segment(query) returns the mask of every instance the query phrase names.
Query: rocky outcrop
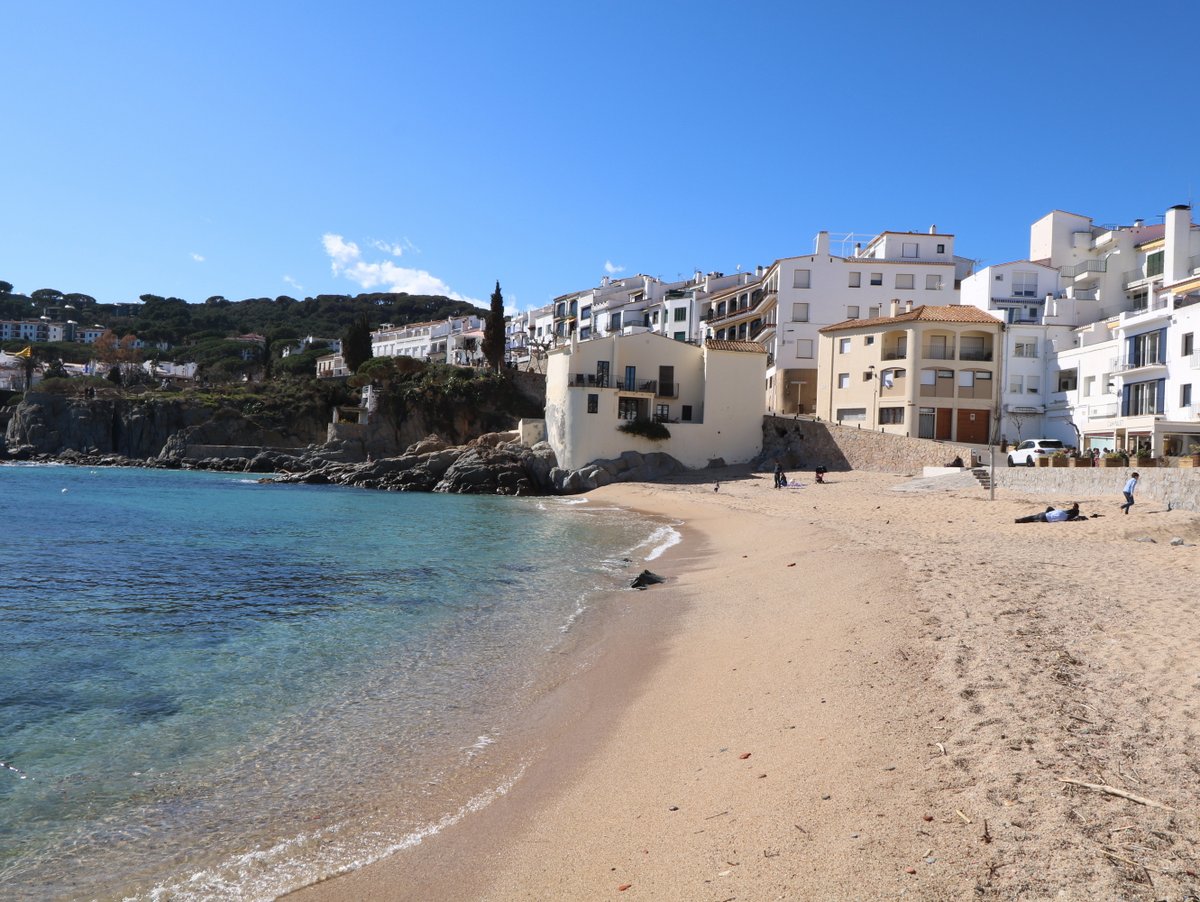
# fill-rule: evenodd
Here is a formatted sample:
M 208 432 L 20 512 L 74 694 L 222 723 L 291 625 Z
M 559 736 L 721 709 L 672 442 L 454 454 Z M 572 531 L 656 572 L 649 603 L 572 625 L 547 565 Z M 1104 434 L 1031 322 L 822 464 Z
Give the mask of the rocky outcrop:
M 84 399 L 49 393 L 29 392 L 11 413 L 5 432 L 5 444 L 12 452 L 30 455 L 57 454 L 72 451 L 88 454 L 116 454 L 143 461 L 148 458 L 184 459 L 189 445 L 307 446 L 321 441 L 326 425 L 299 414 L 285 425 L 268 425 L 230 409 L 211 407 L 175 399 L 153 398 Z

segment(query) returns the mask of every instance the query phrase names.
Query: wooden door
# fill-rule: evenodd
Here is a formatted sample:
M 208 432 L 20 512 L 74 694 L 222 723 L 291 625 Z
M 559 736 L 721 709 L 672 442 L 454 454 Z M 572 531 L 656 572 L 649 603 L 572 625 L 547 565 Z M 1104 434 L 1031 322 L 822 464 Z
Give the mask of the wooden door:
M 956 441 L 963 443 L 976 444 L 987 444 L 989 429 L 989 411 L 983 410 L 959 409 L 957 417 Z
M 948 408 L 937 408 L 936 413 L 936 425 L 935 438 L 939 440 L 947 441 L 951 440 L 952 430 L 952 409 Z

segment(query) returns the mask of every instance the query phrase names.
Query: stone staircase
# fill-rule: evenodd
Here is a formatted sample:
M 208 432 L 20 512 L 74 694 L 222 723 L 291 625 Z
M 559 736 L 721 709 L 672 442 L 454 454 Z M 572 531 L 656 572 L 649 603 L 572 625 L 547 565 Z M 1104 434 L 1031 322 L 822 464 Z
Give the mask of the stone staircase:
M 982 467 L 972 468 L 971 473 L 983 488 L 991 490 L 992 483 L 988 468 Z

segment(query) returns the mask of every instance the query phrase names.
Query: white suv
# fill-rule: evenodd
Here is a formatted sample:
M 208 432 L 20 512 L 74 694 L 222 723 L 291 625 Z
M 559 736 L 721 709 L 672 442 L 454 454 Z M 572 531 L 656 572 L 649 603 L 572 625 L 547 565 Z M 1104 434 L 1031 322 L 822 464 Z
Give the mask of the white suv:
M 1057 451 L 1066 449 L 1061 441 L 1050 439 L 1035 439 L 1022 442 L 1009 453 L 1007 460 L 1010 467 L 1021 465 L 1031 467 L 1035 466 L 1035 462 L 1038 457 L 1050 455 Z

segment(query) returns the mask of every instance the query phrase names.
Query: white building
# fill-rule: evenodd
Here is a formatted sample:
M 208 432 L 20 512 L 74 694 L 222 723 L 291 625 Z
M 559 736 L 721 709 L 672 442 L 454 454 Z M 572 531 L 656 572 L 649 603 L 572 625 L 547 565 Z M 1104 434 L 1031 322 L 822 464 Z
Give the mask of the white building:
M 482 365 L 482 338 L 485 324 L 483 318 L 475 315 L 449 317 L 445 320 L 407 324 L 402 326 L 386 324 L 371 332 L 372 355 L 376 357 L 388 357 L 405 356 L 433 362 L 461 365 Z
M 954 256 L 954 235 L 938 233 L 932 226 L 928 233 L 882 232 L 863 247 L 850 233 L 833 242 L 828 231 L 817 234 L 813 254 L 775 260 L 756 280 L 710 296 L 704 314 L 709 332 L 718 339 L 745 340 L 760 342 L 770 354 L 766 383 L 767 409 L 781 414 L 812 413 L 817 402 L 818 334 L 821 328 L 850 319 L 879 317 L 893 298 L 903 306 L 941 306 L 959 303 L 958 282 L 972 270 L 972 261 Z
M 717 457 L 730 464 L 748 461 L 761 451 L 764 408 L 762 389 L 767 356 L 760 346 L 748 342 L 712 341 L 699 346 L 646 331 L 629 335 L 613 335 L 588 341 L 575 340 L 548 352 L 546 415 L 547 437 L 562 467 L 574 470 L 594 460 L 615 458 L 627 450 L 668 453 L 690 468 L 703 467 Z M 621 432 L 623 423 L 639 419 L 666 423 L 671 437 L 659 442 Z

